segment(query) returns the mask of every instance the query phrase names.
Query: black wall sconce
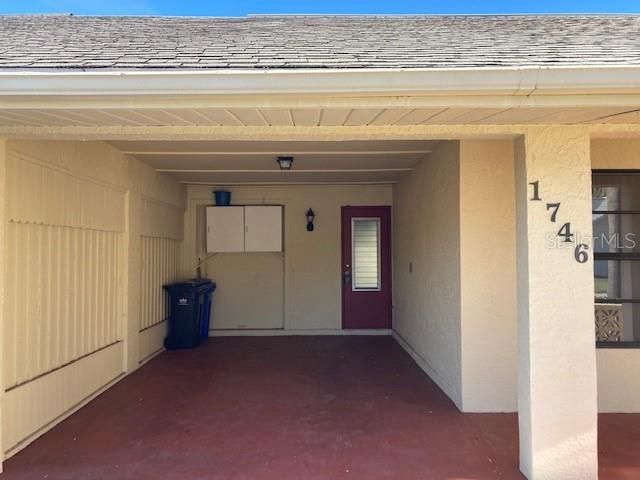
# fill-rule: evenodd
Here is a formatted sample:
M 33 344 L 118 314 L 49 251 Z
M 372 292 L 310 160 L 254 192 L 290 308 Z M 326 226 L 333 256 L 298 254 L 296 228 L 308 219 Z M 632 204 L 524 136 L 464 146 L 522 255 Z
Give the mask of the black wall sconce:
M 314 223 L 315 214 L 311 208 L 306 213 L 307 224 L 306 228 L 308 232 L 310 232 L 314 231 Z

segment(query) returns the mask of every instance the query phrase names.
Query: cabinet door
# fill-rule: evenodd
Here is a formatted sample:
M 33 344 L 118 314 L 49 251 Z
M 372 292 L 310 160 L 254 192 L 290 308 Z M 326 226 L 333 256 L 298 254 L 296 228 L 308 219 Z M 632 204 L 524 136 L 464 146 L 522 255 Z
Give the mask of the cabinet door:
M 207 252 L 213 253 L 220 252 L 244 252 L 244 207 L 207 207 L 206 211 L 207 223 Z
M 282 251 L 282 206 L 245 206 L 245 252 L 278 252 Z

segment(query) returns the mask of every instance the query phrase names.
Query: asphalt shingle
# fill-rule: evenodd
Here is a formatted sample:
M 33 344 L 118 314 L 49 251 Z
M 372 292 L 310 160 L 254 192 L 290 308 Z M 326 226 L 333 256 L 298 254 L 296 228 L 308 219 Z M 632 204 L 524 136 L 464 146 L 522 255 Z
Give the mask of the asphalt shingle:
M 128 70 L 137 69 L 214 69 L 235 68 L 248 69 L 365 68 L 436 68 L 612 65 L 640 65 L 640 15 L 457 16 L 260 16 L 241 18 L 143 17 L 90 17 L 63 15 L 36 15 L 32 16 L 0 16 L 0 70 L 36 69 Z

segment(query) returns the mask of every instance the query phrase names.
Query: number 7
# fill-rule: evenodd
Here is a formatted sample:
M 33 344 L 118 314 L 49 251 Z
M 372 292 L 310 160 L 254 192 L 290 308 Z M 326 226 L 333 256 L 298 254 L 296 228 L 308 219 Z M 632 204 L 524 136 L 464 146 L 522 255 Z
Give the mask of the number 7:
M 551 222 L 555 223 L 556 222 L 556 218 L 560 205 L 560 203 L 547 203 L 546 207 L 548 211 L 549 210 L 553 209 L 554 210 L 552 214 L 551 215 Z

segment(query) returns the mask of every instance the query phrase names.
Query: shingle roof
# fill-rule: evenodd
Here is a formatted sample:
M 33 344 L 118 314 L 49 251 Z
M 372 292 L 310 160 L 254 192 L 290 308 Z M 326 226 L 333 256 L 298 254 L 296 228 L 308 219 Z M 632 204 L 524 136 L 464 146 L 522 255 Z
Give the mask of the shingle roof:
M 87 17 L 59 15 L 0 16 L 0 69 L 197 69 L 344 68 L 425 68 L 611 65 L 640 65 L 640 16 L 631 15 L 509 16 L 261 16 L 241 18 L 135 17 Z

